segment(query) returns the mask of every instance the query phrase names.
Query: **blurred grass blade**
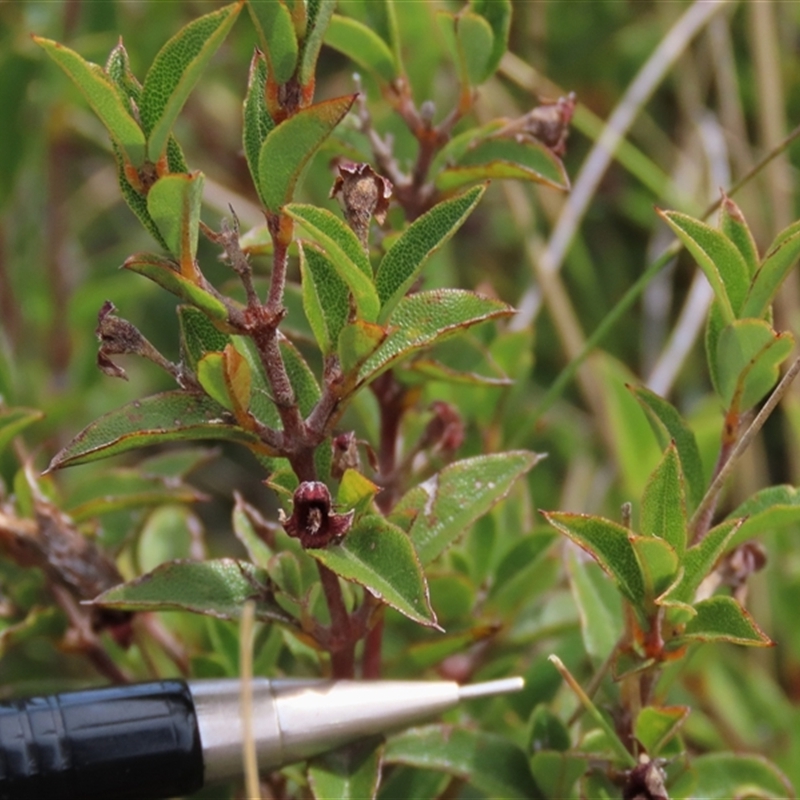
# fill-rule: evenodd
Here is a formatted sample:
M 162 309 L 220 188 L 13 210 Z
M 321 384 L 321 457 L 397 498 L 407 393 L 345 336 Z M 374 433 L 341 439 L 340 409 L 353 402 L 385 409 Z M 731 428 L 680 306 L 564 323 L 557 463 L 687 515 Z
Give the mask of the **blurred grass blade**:
M 398 75 L 393 55 L 388 45 L 371 29 L 357 20 L 334 13 L 324 37 L 324 43 L 345 55 L 362 69 L 372 73 L 380 83 L 389 84 L 395 80 Z
M 30 425 L 44 418 L 44 413 L 34 409 L 17 407 L 17 408 L 4 409 L 0 408 L 0 455 L 15 437 Z

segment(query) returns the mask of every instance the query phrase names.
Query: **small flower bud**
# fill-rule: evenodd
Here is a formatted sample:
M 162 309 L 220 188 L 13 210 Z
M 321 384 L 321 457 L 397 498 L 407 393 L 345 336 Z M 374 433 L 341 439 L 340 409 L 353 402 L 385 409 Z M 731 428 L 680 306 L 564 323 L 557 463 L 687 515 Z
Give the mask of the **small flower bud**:
M 354 432 L 350 431 L 339 435 L 334 438 L 332 442 L 332 455 L 331 474 L 336 480 L 340 480 L 347 469 L 353 469 L 359 471 L 361 467 L 358 449 L 358 443 Z
M 300 539 L 301 545 L 307 549 L 325 548 L 331 542 L 338 542 L 343 538 L 352 525 L 354 513 L 340 514 L 333 513 L 330 492 L 325 484 L 317 481 L 305 481 L 296 489 L 293 498 L 293 511 L 291 516 L 282 520 L 283 527 L 289 536 Z

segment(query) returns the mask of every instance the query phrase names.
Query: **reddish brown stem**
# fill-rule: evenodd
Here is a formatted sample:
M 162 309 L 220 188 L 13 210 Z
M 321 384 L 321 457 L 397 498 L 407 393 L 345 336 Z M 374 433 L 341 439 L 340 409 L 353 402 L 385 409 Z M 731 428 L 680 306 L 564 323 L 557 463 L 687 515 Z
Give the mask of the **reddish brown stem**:
M 381 677 L 381 661 L 382 639 L 384 624 L 384 605 L 375 612 L 376 620 L 372 628 L 369 630 L 365 639 L 364 650 L 362 662 L 362 677 L 366 679 L 376 679 Z
M 337 575 L 322 564 L 318 563 L 318 569 L 323 589 L 331 617 L 331 635 L 329 643 L 329 647 L 331 658 L 333 678 L 340 679 L 349 679 L 355 677 L 355 663 L 354 644 L 349 615 L 346 609 Z

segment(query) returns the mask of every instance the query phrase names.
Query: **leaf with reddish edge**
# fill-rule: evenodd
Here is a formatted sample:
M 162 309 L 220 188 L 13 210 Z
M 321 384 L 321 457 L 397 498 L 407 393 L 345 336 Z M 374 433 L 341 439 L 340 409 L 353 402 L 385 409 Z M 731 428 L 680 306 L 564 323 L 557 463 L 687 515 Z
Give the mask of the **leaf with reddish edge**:
M 641 519 L 639 530 L 646 536 L 656 536 L 670 544 L 679 558 L 682 558 L 687 542 L 687 519 L 684 489 L 679 457 L 674 443 L 670 443 L 660 463 L 646 485 L 641 505 Z
M 174 262 L 164 257 L 145 253 L 140 253 L 129 257 L 123 265 L 124 268 L 145 276 L 185 301 L 200 309 L 217 322 L 228 322 L 228 311 L 224 303 L 212 294 L 181 275 L 177 270 Z
M 354 524 L 341 543 L 318 549 L 310 549 L 305 551 L 342 578 L 362 585 L 372 594 L 407 617 L 423 625 L 438 628 L 435 614 L 430 605 L 427 583 L 418 558 L 408 537 L 403 531 L 380 516 L 366 516 Z
M 238 442 L 261 454 L 276 455 L 254 434 L 236 425 L 225 409 L 209 397 L 182 391 L 172 391 L 137 400 L 101 417 L 89 425 L 55 456 L 48 467 L 48 471 L 101 459 L 148 445 L 181 440 L 216 439 Z
M 715 596 L 697 603 L 694 607 L 696 614 L 687 624 L 679 640 L 696 640 L 704 642 L 722 641 L 745 645 L 766 647 L 775 645 L 773 641 L 758 627 L 749 614 L 736 600 L 728 596 Z
M 413 490 L 418 512 L 409 532 L 422 564 L 426 566 L 436 558 L 460 536 L 465 532 L 469 525 L 489 511 L 494 505 L 507 496 L 515 482 L 538 462 L 543 456 L 529 451 L 511 451 L 464 459 L 449 465 Z M 398 505 L 405 506 L 404 497 Z
M 171 38 L 158 52 L 145 78 L 139 107 L 142 126 L 147 136 L 147 151 L 150 161 L 155 163 L 164 155 L 174 122 L 205 67 L 222 42 L 233 25 L 243 5 L 243 0 L 231 4 L 192 21 Z
M 100 66 L 86 61 L 76 52 L 54 41 L 33 35 L 33 40 L 43 48 L 47 53 L 65 72 L 80 90 L 107 130 L 112 140 L 124 155 L 127 162 L 136 167 L 140 167 L 145 161 L 145 135 L 137 122 L 129 112 L 124 101 L 111 80 Z
M 243 107 L 243 148 L 252 180 L 257 190 L 260 199 L 264 204 L 264 199 L 258 181 L 258 162 L 260 149 L 269 132 L 274 128 L 275 124 L 268 111 L 265 98 L 265 87 L 267 79 L 267 65 L 265 56 L 261 51 L 256 50 L 252 59 L 249 72 L 247 89 Z
M 178 306 L 178 314 L 181 337 L 182 355 L 186 363 L 191 370 L 196 371 L 199 360 L 209 352 L 222 352 L 231 341 L 231 337 L 216 328 L 207 314 L 192 306 Z
M 720 211 L 720 231 L 734 244 L 741 254 L 747 266 L 749 276 L 751 280 L 757 271 L 760 260 L 756 244 L 749 227 L 738 205 L 723 193 Z M 743 316 L 755 316 L 753 315 L 743 314 Z
M 730 549 L 765 532 L 796 523 L 800 518 L 800 489 L 789 485 L 779 485 L 761 489 L 752 495 L 729 515 L 730 519 L 742 520 L 741 525 L 727 545 Z
M 439 203 L 414 221 L 392 244 L 381 261 L 375 276 L 375 286 L 381 301 L 381 321 L 387 320 L 399 301 L 416 281 L 427 259 L 453 236 L 473 210 L 483 195 L 486 187 L 480 185 L 459 196 Z
M 304 92 L 310 103 L 314 85 L 316 64 L 325 33 L 336 6 L 337 0 L 316 0 L 312 3 L 308 3 L 308 16 L 305 39 L 303 44 L 299 74 L 300 82 Z
M 397 69 L 391 49 L 372 29 L 355 19 L 334 14 L 325 34 L 324 44 L 344 54 L 361 68 L 371 72 L 382 85 L 389 85 L 397 76 Z
M 645 599 L 645 581 L 634 546 L 630 540 L 630 531 L 615 522 L 601 517 L 583 514 L 556 512 L 542 512 L 550 524 L 566 535 L 582 548 L 587 551 L 614 580 L 621 593 L 637 608 L 641 607 Z
M 274 621 L 290 624 L 294 622 L 273 598 L 267 573 L 249 563 L 227 558 L 200 562 L 181 560 L 164 563 L 149 573 L 104 592 L 92 601 L 93 605 L 129 611 L 186 611 L 229 620 L 239 620 L 243 605 L 249 600 L 256 600 L 256 618 L 263 621 Z
M 336 351 L 340 332 L 346 324 L 349 315 L 350 293 L 346 282 L 340 278 L 330 258 L 314 244 L 308 242 L 299 244 L 303 308 L 315 338 L 324 356 Z
M 261 146 L 258 163 L 258 182 L 265 205 L 269 212 L 275 214 L 286 204 L 291 201 L 296 186 L 306 166 L 319 147 L 348 111 L 357 96 L 353 94 L 322 102 L 304 109 L 280 124 L 269 133 Z
M 743 318 L 750 317 L 761 318 L 765 316 L 775 295 L 800 255 L 800 222 L 795 222 L 776 237 L 754 277 L 741 315 Z
M 362 320 L 357 320 L 345 325 L 340 332 L 337 349 L 342 370 L 347 375 L 356 370 L 380 347 L 387 337 L 387 330 L 380 325 Z
M 270 79 L 278 84 L 286 83 L 294 73 L 298 58 L 298 43 L 291 15 L 284 2 L 272 0 L 266 2 L 250 0 L 247 4 L 249 13 L 258 36 L 260 46 L 268 60 Z
M 372 380 L 385 370 L 409 355 L 470 327 L 483 322 L 513 314 L 513 309 L 503 302 L 467 291 L 455 289 L 440 289 L 411 295 L 402 299 L 398 304 L 389 321 L 390 332 L 384 342 L 365 362 L 359 371 L 358 380 L 361 385 Z
M 188 174 L 177 174 L 165 176 L 156 181 L 148 193 L 146 198 L 148 212 L 167 244 L 169 252 L 177 259 L 180 266 L 181 275 L 196 284 L 198 277 L 195 261 L 198 239 L 204 177 L 199 171 Z

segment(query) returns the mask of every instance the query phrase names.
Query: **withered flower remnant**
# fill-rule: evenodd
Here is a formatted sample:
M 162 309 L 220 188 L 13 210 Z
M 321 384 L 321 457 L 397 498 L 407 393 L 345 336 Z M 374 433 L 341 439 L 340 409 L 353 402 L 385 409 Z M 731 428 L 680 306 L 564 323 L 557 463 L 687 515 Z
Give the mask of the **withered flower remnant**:
M 343 208 L 345 217 L 350 227 L 356 234 L 363 247 L 367 249 L 370 220 L 374 217 L 380 226 L 385 220 L 393 187 L 389 180 L 377 174 L 369 164 L 341 161 L 338 165 L 338 175 L 331 190 L 330 196 L 339 198 Z
M 329 490 L 324 483 L 316 481 L 304 481 L 295 491 L 293 497 L 293 510 L 290 517 L 282 516 L 281 523 L 289 536 L 300 539 L 301 545 L 307 549 L 325 548 L 329 543 L 340 541 L 352 526 L 354 511 L 344 514 L 337 514 L 332 511 L 332 502 Z

